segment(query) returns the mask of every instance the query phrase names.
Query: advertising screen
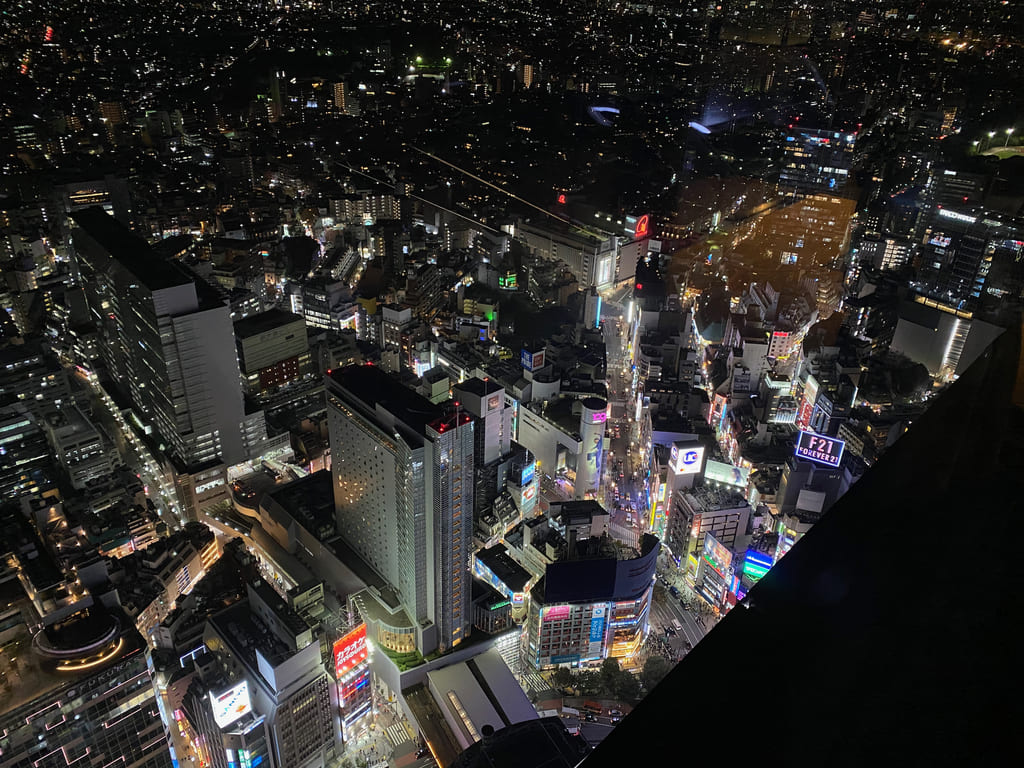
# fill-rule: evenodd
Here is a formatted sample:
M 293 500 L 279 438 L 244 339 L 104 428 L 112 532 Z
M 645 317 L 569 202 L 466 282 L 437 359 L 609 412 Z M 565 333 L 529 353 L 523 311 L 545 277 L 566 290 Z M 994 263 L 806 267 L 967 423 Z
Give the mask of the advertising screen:
M 729 549 L 719 542 L 710 534 L 706 534 L 704 544 L 703 553 L 703 557 L 710 567 L 721 576 L 725 578 L 732 561 L 733 554 Z
M 733 486 L 745 488 L 748 484 L 749 472 L 749 468 L 744 468 L 721 462 L 708 460 L 705 470 L 705 480 L 708 480 Z
M 798 457 L 831 467 L 839 467 L 845 446 L 844 441 L 831 437 L 819 435 L 809 431 L 800 431 L 795 452 Z
M 533 481 L 535 474 L 535 470 L 536 466 L 534 462 L 530 462 L 523 467 L 521 478 L 521 485 L 526 485 Z
M 819 389 L 818 381 L 812 376 L 808 376 L 807 380 L 804 386 L 796 421 L 797 427 L 801 429 L 805 429 L 809 426 L 812 412 L 816 401 Z
M 521 352 L 521 364 L 523 368 L 531 372 L 543 367 L 546 353 L 542 350 L 538 352 L 531 352 L 524 348 Z
M 557 605 L 544 608 L 543 617 L 543 621 L 552 621 L 563 620 L 569 617 L 571 613 L 571 607 L 568 605 Z
M 367 668 L 360 673 L 351 677 L 351 679 L 344 682 L 339 688 L 339 704 L 342 706 L 350 707 L 359 696 L 364 695 L 368 693 L 367 687 L 370 682 L 370 670 Z
M 340 680 L 346 673 L 367 659 L 366 626 L 364 622 L 336 642 L 333 647 L 333 653 L 335 665 L 335 677 Z
M 753 579 L 759 579 L 764 576 L 773 565 L 773 559 L 770 555 L 754 550 L 747 549 L 743 569 L 743 573 Z
M 243 680 L 228 690 L 220 694 L 209 693 L 214 720 L 219 727 L 224 728 L 251 711 L 251 706 L 247 682 Z
M 645 214 L 638 218 L 635 228 L 635 238 L 639 240 L 645 237 L 649 237 L 650 222 L 649 215 Z
M 702 467 L 704 452 L 704 446 L 679 446 L 673 445 L 673 454 L 675 458 L 672 468 L 675 473 L 685 475 L 699 473 Z

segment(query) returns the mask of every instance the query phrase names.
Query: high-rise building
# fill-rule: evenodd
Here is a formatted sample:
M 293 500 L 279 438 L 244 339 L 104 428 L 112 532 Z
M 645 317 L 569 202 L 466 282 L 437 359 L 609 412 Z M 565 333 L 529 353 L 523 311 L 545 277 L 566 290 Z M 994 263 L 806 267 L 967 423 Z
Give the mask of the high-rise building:
M 606 658 L 630 659 L 637 654 L 647 636 L 653 584 L 660 544 L 656 536 L 645 534 L 641 538 L 639 556 L 631 559 L 618 559 L 608 537 L 583 539 L 569 547 L 566 559 L 548 565 L 544 576 L 532 590 L 524 638 L 524 657 L 532 667 L 543 669 L 559 666 L 583 667 L 596 665 Z
M 919 250 L 919 281 L 916 287 L 920 293 L 958 310 L 973 311 L 980 306 L 993 259 L 1000 222 L 985 217 L 970 209 L 944 207 L 940 205 L 936 207 Z
M 103 358 L 111 378 L 129 397 L 147 432 L 157 433 L 167 452 L 185 467 L 197 467 L 219 462 L 230 465 L 244 460 L 267 439 L 262 411 L 247 417 L 240 387 L 238 362 L 229 307 L 211 287 L 182 264 L 157 257 L 147 244 L 96 206 L 71 214 L 77 226 L 73 233 L 77 264 L 86 289 L 92 315 L 103 339 Z
M 311 361 L 305 320 L 302 316 L 278 309 L 271 309 L 264 312 L 236 321 L 234 325 L 239 363 L 246 392 L 252 395 L 262 395 L 301 378 L 311 372 Z
M 333 481 L 339 533 L 347 544 L 395 590 L 404 609 L 416 624 L 416 646 L 424 653 L 451 648 L 467 638 L 471 627 L 469 562 L 473 521 L 474 459 L 474 422 L 470 415 L 453 407 L 438 406 L 404 387 L 376 366 L 350 366 L 330 372 L 326 380 Z
M 204 646 L 216 656 L 215 664 L 196 659 L 201 674 L 191 685 L 185 707 L 191 724 L 208 746 L 207 757 L 217 768 L 231 768 L 247 764 L 234 756 L 249 750 L 249 766 L 255 765 L 253 750 L 262 750 L 270 759 L 268 768 L 322 768 L 333 761 L 340 751 L 340 736 L 334 729 L 336 700 L 332 703 L 330 678 L 324 668 L 320 646 L 308 624 L 263 580 L 247 585 L 247 598 L 209 618 L 204 635 Z M 220 762 L 227 755 L 227 764 Z
M 856 139 L 854 134 L 836 131 L 791 127 L 786 134 L 783 150 L 784 158 L 779 180 L 780 191 L 805 194 L 822 193 L 838 194 L 847 183 Z
M 15 687 L 6 690 L 0 700 L 0 765 L 13 768 L 75 765 L 84 768 L 102 768 L 111 764 L 152 768 L 171 768 L 172 756 L 168 750 L 147 665 L 145 643 L 127 620 L 119 620 L 95 609 L 77 615 L 41 632 L 25 645 L 5 679 Z

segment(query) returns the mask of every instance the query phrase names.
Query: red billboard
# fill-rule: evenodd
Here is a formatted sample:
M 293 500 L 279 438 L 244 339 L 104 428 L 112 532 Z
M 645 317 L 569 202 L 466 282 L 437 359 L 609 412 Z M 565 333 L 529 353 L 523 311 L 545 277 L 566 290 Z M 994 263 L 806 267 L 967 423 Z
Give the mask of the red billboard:
M 366 626 L 364 622 L 336 642 L 333 647 L 333 653 L 335 665 L 336 679 L 340 680 L 347 672 L 366 661 L 367 657 L 366 632 Z

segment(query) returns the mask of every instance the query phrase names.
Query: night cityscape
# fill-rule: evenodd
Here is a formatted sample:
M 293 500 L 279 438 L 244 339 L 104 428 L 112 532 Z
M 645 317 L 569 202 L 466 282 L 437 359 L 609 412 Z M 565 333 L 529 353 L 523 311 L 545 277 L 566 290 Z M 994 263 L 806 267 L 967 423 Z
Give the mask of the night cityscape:
M 1021 766 L 1018 724 L 1023 580 L 1017 565 L 1024 451 L 1024 4 L 1017 0 L 424 0 L 6 1 L 0 4 L 0 757 L 0 768 L 526 768 L 649 764 Z

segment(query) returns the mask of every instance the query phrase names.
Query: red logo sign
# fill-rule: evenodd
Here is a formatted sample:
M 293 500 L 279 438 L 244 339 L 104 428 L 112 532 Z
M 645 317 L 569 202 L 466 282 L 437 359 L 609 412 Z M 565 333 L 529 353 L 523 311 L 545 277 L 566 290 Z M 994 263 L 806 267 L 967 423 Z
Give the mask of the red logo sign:
M 638 219 L 635 230 L 635 237 L 638 239 L 645 237 L 649 235 L 649 216 L 645 214 Z
M 336 678 L 340 680 L 346 673 L 367 659 L 366 632 L 366 625 L 363 623 L 336 642 L 333 647 L 333 652 L 335 664 Z

